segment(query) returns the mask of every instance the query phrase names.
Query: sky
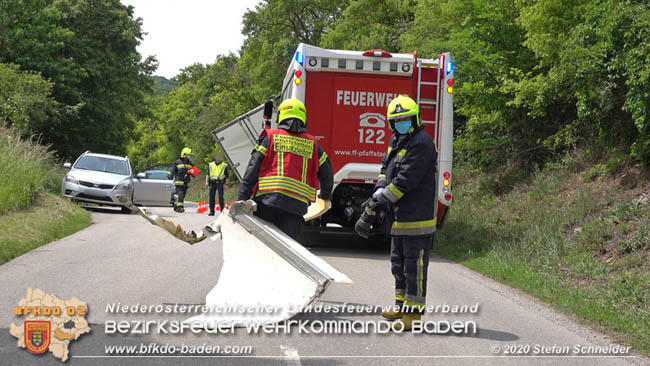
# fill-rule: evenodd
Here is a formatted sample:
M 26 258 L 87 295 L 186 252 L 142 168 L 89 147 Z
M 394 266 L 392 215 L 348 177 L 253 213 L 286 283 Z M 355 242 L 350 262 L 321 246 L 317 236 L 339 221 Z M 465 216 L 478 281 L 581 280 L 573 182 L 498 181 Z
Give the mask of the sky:
M 242 25 L 242 18 L 247 9 L 253 10 L 261 0 L 238 0 L 234 1 L 216 0 L 121 0 L 122 4 L 135 6 L 135 18 L 143 18 L 143 30 L 146 34 L 138 50 L 142 55 L 143 59 L 150 55 L 155 55 L 160 64 L 155 74 L 169 78 L 178 74 L 179 70 L 194 63 L 214 63 L 217 55 L 232 52 L 237 54 L 243 42 L 244 37 L 241 33 Z

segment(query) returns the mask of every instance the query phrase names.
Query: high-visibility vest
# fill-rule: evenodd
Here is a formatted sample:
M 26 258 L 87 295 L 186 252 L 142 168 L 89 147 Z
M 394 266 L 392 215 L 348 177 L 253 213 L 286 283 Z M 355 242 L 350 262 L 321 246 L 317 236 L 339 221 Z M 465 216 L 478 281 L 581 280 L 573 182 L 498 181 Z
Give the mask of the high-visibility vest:
M 316 200 L 316 194 L 319 184 L 317 175 L 319 166 L 318 145 L 314 137 L 307 133 L 291 133 L 282 129 L 268 129 L 268 148 L 264 150 L 265 157 L 260 168 L 259 179 L 255 197 L 271 193 L 278 193 L 296 199 L 308 205 Z
M 209 163 L 209 170 L 210 180 L 213 181 L 223 181 L 225 178 L 226 170 L 227 166 L 225 162 L 222 161 L 218 166 L 214 161 Z

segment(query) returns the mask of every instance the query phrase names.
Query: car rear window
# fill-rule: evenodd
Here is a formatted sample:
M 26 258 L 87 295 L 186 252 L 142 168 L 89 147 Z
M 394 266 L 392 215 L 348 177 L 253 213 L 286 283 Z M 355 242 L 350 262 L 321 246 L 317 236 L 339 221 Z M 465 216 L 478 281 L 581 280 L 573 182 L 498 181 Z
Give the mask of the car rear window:
M 79 160 L 75 166 L 76 169 L 81 169 L 97 171 L 121 175 L 130 175 L 130 172 L 127 161 L 95 156 L 84 156 Z

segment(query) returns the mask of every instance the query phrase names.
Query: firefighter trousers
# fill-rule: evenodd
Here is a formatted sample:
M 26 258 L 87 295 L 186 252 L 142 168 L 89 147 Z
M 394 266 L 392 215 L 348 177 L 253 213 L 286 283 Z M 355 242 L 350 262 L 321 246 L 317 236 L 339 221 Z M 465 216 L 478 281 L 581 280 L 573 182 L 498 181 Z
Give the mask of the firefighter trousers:
M 219 205 L 220 209 L 223 210 L 225 206 L 224 189 L 224 182 L 217 182 L 209 181 L 209 212 L 214 215 L 215 211 L 215 204 L 216 204 L 215 200 L 217 191 L 218 191 Z
M 176 199 L 174 209 L 175 211 L 180 209 L 183 208 L 184 210 L 184 200 L 186 193 L 187 189 L 187 185 L 176 185 L 175 188 L 176 195 Z
M 304 218 L 301 216 L 284 211 L 278 208 L 265 205 L 257 201 L 257 209 L 255 213 L 256 216 L 275 225 L 286 234 L 296 241 L 304 224 Z
M 395 301 L 398 306 L 403 307 L 404 311 L 408 312 L 421 313 L 424 311 L 427 285 L 427 275 L 429 260 L 429 256 L 433 241 L 433 234 L 422 236 L 392 236 L 391 245 L 391 254 L 390 256 L 392 273 L 395 279 Z

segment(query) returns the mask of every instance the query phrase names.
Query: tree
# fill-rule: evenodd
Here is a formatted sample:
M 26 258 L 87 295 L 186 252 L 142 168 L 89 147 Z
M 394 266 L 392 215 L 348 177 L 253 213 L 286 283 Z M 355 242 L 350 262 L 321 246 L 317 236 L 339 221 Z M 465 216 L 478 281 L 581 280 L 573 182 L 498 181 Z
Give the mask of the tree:
M 54 101 L 51 96 L 52 83 L 45 80 L 37 73 L 31 72 L 20 72 L 18 65 L 6 64 L 0 64 L 0 126 L 17 128 L 26 135 L 33 135 L 38 133 L 42 128 L 51 113 L 53 113 Z
M 337 19 L 333 27 L 325 32 L 322 38 L 322 47 L 329 48 L 354 50 L 382 49 L 392 52 L 398 52 L 401 48 L 400 36 L 406 32 L 413 20 L 415 10 L 414 1 L 404 0 L 389 0 L 383 1 L 369 0 L 352 1 Z
M 182 146 L 191 146 L 204 161 L 215 149 L 209 131 L 260 104 L 268 97 L 280 92 L 287 67 L 298 43 L 302 42 L 322 47 L 362 50 L 376 48 L 405 52 L 417 51 L 419 55 L 429 58 L 450 51 L 455 62 L 455 96 L 456 156 L 471 162 L 475 168 L 486 170 L 499 168 L 509 163 L 515 168 L 542 164 L 553 154 L 579 144 L 587 144 L 605 149 L 621 149 L 646 162 L 650 162 L 650 42 L 650 4 L 631 0 L 387 0 L 319 1 L 295 0 L 266 0 L 245 14 L 243 33 L 246 37 L 239 58 L 233 55 L 222 56 L 212 65 L 190 65 L 175 78 L 181 85 L 154 105 L 154 116 L 138 122 L 138 131 L 155 131 L 150 137 L 140 132 L 137 139 L 150 142 L 151 156 L 169 153 L 175 156 Z
M 457 128 L 456 147 L 461 156 L 469 160 L 477 167 L 488 169 L 500 166 L 514 156 L 520 156 L 527 162 L 538 160 L 543 152 L 539 147 L 538 139 L 548 133 L 546 126 L 529 114 L 526 106 L 517 103 L 512 84 L 534 69 L 536 64 L 534 54 L 524 46 L 525 31 L 517 22 L 521 6 L 517 0 L 497 0 L 485 2 L 481 0 L 455 1 L 424 0 L 417 3 L 413 25 L 402 37 L 402 49 L 417 49 L 419 53 L 436 55 L 449 50 L 456 64 L 456 80 L 455 97 L 456 113 L 455 124 Z
M 573 0 L 569 2 L 554 0 L 540 0 L 525 6 L 521 12 L 520 22 L 527 31 L 526 45 L 536 53 L 540 72 L 538 81 L 525 81 L 521 85 L 529 84 L 527 96 L 524 101 L 531 109 L 532 113 L 543 111 L 544 117 L 558 127 L 558 132 L 547 139 L 547 144 L 553 147 L 560 147 L 577 143 L 595 145 L 608 150 L 615 149 L 629 153 L 643 161 L 650 162 L 650 89 L 648 85 L 650 70 L 648 54 L 650 50 L 648 42 L 650 21 L 650 5 L 641 2 L 620 0 L 587 1 L 583 0 Z M 567 119 L 558 121 L 559 111 L 573 110 Z
M 117 0 L 0 0 L 2 11 L 0 19 L 0 61 L 20 64 L 22 69 L 37 71 L 54 83 L 53 96 L 57 103 L 57 111 L 39 131 L 45 142 L 51 143 L 61 156 L 75 156 L 85 150 L 123 154 L 132 117 L 142 112 L 144 93 L 149 90 L 151 82 L 148 76 L 156 67 L 155 59 L 142 60 L 135 48 L 142 38 L 141 21 L 133 19 L 133 8 L 124 6 Z
M 299 43 L 305 43 L 313 45 L 319 45 L 323 36 L 335 22 L 347 5 L 347 1 L 325 0 L 268 0 L 257 5 L 254 11 L 249 11 L 244 15 L 242 32 L 246 37 L 242 48 L 241 59 L 238 66 L 244 81 L 254 100 L 260 103 L 270 96 L 279 93 L 282 88 L 281 84 L 288 65 Z
M 167 94 L 147 99 L 152 112 L 138 121 L 129 145 L 129 154 L 138 168 L 160 163 L 168 163 L 177 158 L 182 147 L 190 147 L 193 151 L 195 163 L 208 162 L 214 154 L 216 146 L 210 132 L 256 105 L 255 101 L 250 99 L 242 78 L 237 69 L 239 58 L 233 55 L 219 56 L 214 64 L 208 65 L 194 64 L 183 69 L 175 78 L 179 83 L 179 87 L 172 90 Z
M 578 116 L 573 129 L 580 136 L 584 136 L 584 131 L 590 132 L 597 137 L 597 142 L 604 146 L 622 149 L 650 165 L 650 53 L 648 40 L 650 36 L 650 5 L 645 2 L 621 0 L 603 0 L 588 3 L 584 10 L 584 21 L 574 27 L 560 54 L 557 70 L 568 87 L 568 91 L 576 96 L 576 105 Z

